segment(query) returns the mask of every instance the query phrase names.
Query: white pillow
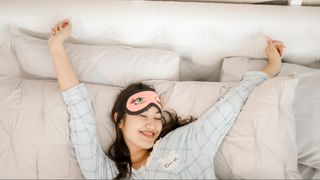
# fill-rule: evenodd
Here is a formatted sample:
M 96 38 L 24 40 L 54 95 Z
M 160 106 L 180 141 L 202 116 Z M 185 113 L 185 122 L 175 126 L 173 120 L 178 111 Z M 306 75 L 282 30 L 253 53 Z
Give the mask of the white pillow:
M 65 48 L 71 63 L 79 78 L 82 82 L 119 86 L 124 87 L 133 82 L 145 80 L 179 80 L 179 67 L 180 59 L 178 55 L 172 51 L 149 48 L 136 48 L 122 45 L 115 46 L 80 44 L 65 42 Z M 11 26 L 12 45 L 21 68 L 21 76 L 24 78 L 37 78 L 54 79 L 56 78 L 55 71 L 48 46 L 47 40 L 40 39 L 24 34 L 17 28 Z
M 320 170 L 320 120 L 319 122 L 320 113 L 319 109 L 320 105 L 320 69 L 316 69 L 294 64 L 284 63 L 283 62 L 281 70 L 278 76 L 285 76 L 291 74 L 296 74 L 300 79 L 296 89 L 296 95 L 294 105 L 294 111 L 296 126 L 296 140 L 298 151 L 298 163 Z M 220 79 L 223 81 L 233 81 L 241 79 L 242 76 L 246 70 L 260 70 L 267 64 L 267 60 L 260 60 L 241 57 L 224 58 Z M 242 67 L 240 68 L 233 68 L 235 67 Z
M 7 36 L 5 36 L 5 38 L 1 44 L 0 45 L 0 74 L 9 76 L 14 77 L 20 77 L 19 69 L 19 65 L 15 57 L 11 51 L 10 46 L 11 43 L 10 42 L 11 39 L 9 35 Z

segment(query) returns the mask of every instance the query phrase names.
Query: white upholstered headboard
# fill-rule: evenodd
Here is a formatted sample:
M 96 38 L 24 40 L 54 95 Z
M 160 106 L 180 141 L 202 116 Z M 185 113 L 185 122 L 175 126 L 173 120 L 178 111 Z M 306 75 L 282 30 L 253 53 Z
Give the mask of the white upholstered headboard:
M 0 44 L 8 35 L 8 25 L 13 24 L 37 32 L 47 32 L 57 21 L 69 17 L 73 25 L 73 31 L 72 36 L 82 41 L 103 44 L 125 44 L 135 46 L 146 46 L 172 50 L 177 52 L 182 56 L 181 69 L 181 80 L 203 80 L 214 81 L 218 80 L 222 57 L 231 56 L 250 56 L 258 58 L 264 58 L 265 36 L 269 36 L 284 42 L 287 47 L 284 61 L 308 65 L 320 60 L 320 7 L 256 5 L 180 2 L 101 0 L 0 0 Z

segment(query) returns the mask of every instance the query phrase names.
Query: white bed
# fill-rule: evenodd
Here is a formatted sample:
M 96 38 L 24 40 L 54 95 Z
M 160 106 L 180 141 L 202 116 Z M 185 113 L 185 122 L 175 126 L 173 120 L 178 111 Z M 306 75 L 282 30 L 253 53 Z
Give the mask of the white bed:
M 1 131 L 6 133 L 0 133 L 0 157 L 1 167 L 0 178 L 82 178 L 72 150 L 64 151 L 60 149 L 72 146 L 69 141 L 62 138 L 68 138 L 68 126 L 66 122 L 60 121 L 60 127 L 66 130 L 56 131 L 62 133 L 61 139 L 50 140 L 55 134 L 47 134 L 51 144 L 65 143 L 63 147 L 56 146 L 57 150 L 43 146 L 47 141 L 40 138 L 41 132 L 24 129 L 27 124 L 42 124 L 50 132 L 54 132 L 55 124 L 45 123 L 43 114 L 33 114 L 24 109 L 25 116 L 33 120 L 29 122 L 18 123 L 17 129 L 13 128 L 14 124 L 10 119 L 19 119 L 21 113 L 7 113 L 17 110 L 18 98 L 14 93 L 30 93 L 30 97 L 26 97 L 25 101 L 30 100 L 37 91 L 46 93 L 44 97 L 35 102 L 34 106 L 38 108 L 56 105 L 56 109 L 51 112 L 50 119 L 67 119 L 66 109 L 61 100 L 55 78 L 31 76 L 32 72 L 26 73 L 27 64 L 22 64 L 22 60 L 17 60 L 16 54 L 33 55 L 29 46 L 21 46 L 18 53 L 13 40 L 14 27 L 23 28 L 24 33 L 40 39 L 46 39 L 50 28 L 58 21 L 68 17 L 71 21 L 73 26 L 72 38 L 69 43 L 92 45 L 97 44 L 102 46 L 119 45 L 140 48 L 152 48 L 165 50 L 176 53 L 164 57 L 171 59 L 169 68 L 154 67 L 156 72 L 160 74 L 167 73 L 168 76 L 159 78 L 155 85 L 165 98 L 169 98 L 173 94 L 179 95 L 179 88 L 191 88 L 189 93 L 217 91 L 218 95 L 212 95 L 213 100 L 207 100 L 194 96 L 193 101 L 198 103 L 184 110 L 182 101 L 178 103 L 164 99 L 167 104 L 177 109 L 183 116 L 190 111 L 195 115 L 199 115 L 231 86 L 233 82 L 217 82 L 221 80 L 236 80 L 229 77 L 240 79 L 242 74 L 238 71 L 247 69 L 247 62 L 236 65 L 224 63 L 222 67 L 224 58 L 231 62 L 233 58 L 226 58 L 235 56 L 250 59 L 258 59 L 265 58 L 264 49 L 266 44 L 265 40 L 267 36 L 281 40 L 287 46 L 284 58 L 285 63 L 298 65 L 300 70 L 304 65 L 319 73 L 320 55 L 320 7 L 250 5 L 192 2 L 129 1 L 107 0 L 90 0 L 85 1 L 65 0 L 0 0 L 0 72 L 1 76 L 0 87 L 1 106 L 0 113 Z M 297 136 L 298 143 L 297 166 L 303 178 L 320 178 L 320 156 L 319 127 L 315 126 L 314 122 L 319 122 L 316 115 L 311 119 L 305 119 L 302 113 L 303 120 L 294 124 L 305 128 L 291 128 Z M 105 84 L 99 80 L 97 84 L 86 78 L 97 108 L 104 108 L 110 110 L 110 104 L 102 105 L 107 101 L 97 100 L 97 97 L 108 97 L 112 98 L 127 81 L 117 84 Z M 106 115 L 102 113 L 98 120 L 100 128 L 99 134 L 112 136 L 112 129 L 108 129 L 110 124 L 101 120 Z M 62 151 L 68 153 L 74 159 L 68 159 L 67 165 L 62 161 L 55 162 L 54 158 L 46 158 L 46 163 L 41 156 L 60 156 Z M 320 82 L 312 76 L 315 86 L 310 89 L 318 91 Z M 15 153 L 14 147 L 21 148 L 28 147 L 23 154 Z M 32 68 L 41 69 L 38 65 L 42 59 L 35 59 L 35 63 Z M 53 172 L 43 174 L 39 173 L 46 168 L 52 168 Z M 308 134 L 311 128 L 313 132 L 308 141 L 302 134 Z M 52 105 L 48 102 L 41 104 L 45 97 L 53 100 Z M 104 89 L 110 89 L 112 95 L 102 94 Z M 232 174 L 228 178 L 251 177 Z M 102 140 L 105 150 L 110 140 Z M 24 135 L 32 137 L 33 141 L 22 139 Z M 208 81 L 206 82 L 188 82 L 190 81 Z M 222 166 L 216 169 L 223 171 Z M 282 176 L 288 178 L 298 176 Z M 21 140 L 18 144 L 14 139 Z M 28 40 L 23 42 L 32 44 Z M 225 72 L 233 72 L 233 67 L 235 74 Z M 129 78 L 128 82 L 135 80 Z M 9 94 L 7 100 L 5 93 Z M 180 95 L 182 99 L 187 97 Z M 320 104 L 317 100 L 314 104 Z M 27 101 L 22 105 L 28 105 Z M 205 101 L 202 105 L 200 100 Z M 280 178 L 276 175 L 271 177 Z

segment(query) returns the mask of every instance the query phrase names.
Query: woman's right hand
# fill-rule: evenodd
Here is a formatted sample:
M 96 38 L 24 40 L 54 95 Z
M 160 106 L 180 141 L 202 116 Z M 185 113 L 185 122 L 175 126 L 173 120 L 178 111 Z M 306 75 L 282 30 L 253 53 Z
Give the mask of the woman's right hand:
M 71 23 L 69 20 L 65 19 L 66 20 L 61 21 L 54 26 L 51 30 L 50 37 L 48 43 L 50 48 L 52 48 L 55 46 L 59 45 L 63 45 L 64 41 L 70 37 L 71 31 L 72 28 Z

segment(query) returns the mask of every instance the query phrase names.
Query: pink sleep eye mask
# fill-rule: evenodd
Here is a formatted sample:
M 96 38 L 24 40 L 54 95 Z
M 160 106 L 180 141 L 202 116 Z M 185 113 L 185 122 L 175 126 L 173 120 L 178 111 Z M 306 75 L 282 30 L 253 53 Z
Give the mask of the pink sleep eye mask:
M 161 103 L 159 98 L 157 94 L 153 91 L 147 91 L 143 90 L 145 91 L 141 91 L 134 94 L 129 97 L 126 104 L 126 110 L 128 114 L 136 115 L 148 110 L 151 106 L 155 106 L 161 113 Z

